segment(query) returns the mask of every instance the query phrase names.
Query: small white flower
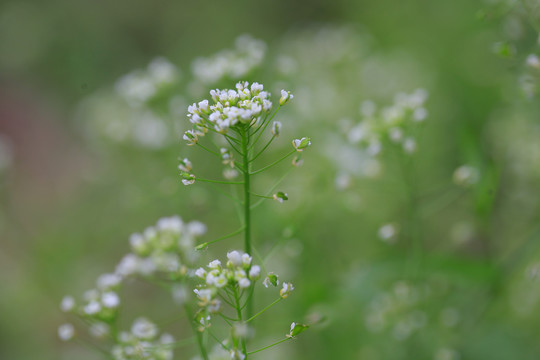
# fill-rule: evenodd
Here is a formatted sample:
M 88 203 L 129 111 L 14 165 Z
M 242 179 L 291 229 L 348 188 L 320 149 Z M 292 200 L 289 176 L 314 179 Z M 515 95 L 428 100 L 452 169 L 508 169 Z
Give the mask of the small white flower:
M 260 266 L 256 265 L 254 265 L 250 268 L 249 273 L 249 278 L 253 280 L 259 278 L 261 269 Z
M 75 306 L 75 299 L 71 296 L 65 296 L 62 300 L 60 305 L 60 309 L 64 312 L 69 312 L 73 310 Z
M 183 173 L 182 175 L 183 179 L 181 180 L 183 184 L 183 185 L 188 186 L 194 184 L 196 179 L 195 175 L 187 173 Z
M 131 333 L 139 339 L 150 340 L 156 337 L 158 333 L 158 329 L 156 325 L 145 318 L 142 317 L 135 320 L 131 328 Z
M 293 146 L 298 152 L 302 152 L 303 150 L 311 145 L 311 142 L 309 138 L 304 137 L 300 139 L 294 139 L 292 142 Z
M 292 283 L 283 283 L 282 289 L 280 291 L 280 296 L 285 299 L 286 298 L 287 298 L 294 289 L 294 287 Z
M 252 261 L 252 257 L 245 253 L 243 254 L 242 255 L 242 262 L 245 267 L 249 267 L 250 266 Z
M 232 265 L 235 266 L 241 266 L 242 264 L 242 256 L 239 252 L 235 250 L 227 253 L 227 257 Z
M 480 174 L 478 169 L 472 166 L 464 165 L 457 168 L 454 172 L 453 177 L 453 181 L 458 185 L 467 187 L 478 183 L 480 178 Z
M 406 138 L 403 143 L 403 147 L 404 151 L 408 154 L 411 154 L 415 152 L 417 147 L 416 141 L 412 138 Z
M 121 280 L 122 280 L 121 277 L 116 274 L 102 274 L 97 280 L 97 286 L 100 290 L 104 290 L 108 289 L 113 288 L 120 284 Z
M 195 275 L 198 277 L 203 279 L 206 278 L 207 274 L 206 270 L 204 268 L 200 267 L 195 271 Z
M 281 106 L 285 105 L 286 104 L 295 97 L 290 93 L 290 91 L 281 90 L 281 96 L 280 101 L 279 101 Z
M 75 332 L 74 328 L 72 324 L 66 323 L 67 324 L 60 325 L 58 329 L 58 337 L 63 341 L 67 341 L 71 340 L 74 336 Z
M 197 221 L 192 221 L 187 224 L 186 232 L 191 236 L 195 236 L 196 237 L 204 235 L 206 233 L 207 229 L 206 225 L 204 223 Z
M 274 121 L 272 127 L 271 132 L 275 137 L 279 136 L 279 135 L 281 131 L 282 126 L 281 122 L 277 121 Z
M 162 344 L 166 345 L 173 344 L 175 341 L 174 337 L 170 334 L 166 333 L 163 333 L 160 337 L 159 342 Z
M 211 261 L 208 265 L 209 268 L 214 269 L 219 269 L 221 267 L 221 263 L 220 261 L 216 259 L 216 260 Z
M 397 237 L 398 229 L 396 225 L 392 224 L 386 224 L 379 228 L 378 233 L 379 238 L 384 242 L 390 243 L 390 244 L 395 242 Z
M 278 279 L 278 275 L 275 274 L 271 272 L 269 273 L 268 273 L 266 277 L 263 281 L 263 285 L 267 288 L 270 286 L 268 285 L 278 286 L 280 282 Z
M 191 146 L 195 145 L 198 141 L 198 136 L 193 130 L 189 130 L 185 132 L 183 136 L 183 139 L 188 142 L 187 146 Z
M 136 273 L 138 269 L 139 265 L 139 259 L 136 255 L 132 254 L 127 254 L 129 255 L 124 256 L 120 262 L 117 266 L 114 272 L 121 276 L 128 276 Z
M 83 309 L 85 313 L 89 315 L 93 315 L 99 313 L 101 310 L 101 305 L 99 302 L 95 301 L 90 301 Z
M 178 168 L 182 171 L 186 172 L 190 172 L 192 169 L 192 164 L 188 158 L 183 158 L 185 159 L 181 160 L 179 166 L 178 164 Z
M 114 308 L 118 307 L 120 303 L 120 299 L 118 295 L 114 292 L 107 292 L 102 295 L 101 300 L 104 306 L 108 308 Z
M 425 120 L 426 119 L 428 115 L 428 111 L 423 107 L 421 107 L 416 109 L 415 109 L 412 116 L 413 120 L 417 122 L 421 122 Z
M 243 278 L 238 281 L 238 286 L 241 288 L 248 288 L 251 284 L 250 280 L 246 278 Z
M 531 54 L 527 56 L 526 61 L 527 66 L 532 67 L 530 68 L 540 69 L 540 59 L 537 55 L 533 54 Z

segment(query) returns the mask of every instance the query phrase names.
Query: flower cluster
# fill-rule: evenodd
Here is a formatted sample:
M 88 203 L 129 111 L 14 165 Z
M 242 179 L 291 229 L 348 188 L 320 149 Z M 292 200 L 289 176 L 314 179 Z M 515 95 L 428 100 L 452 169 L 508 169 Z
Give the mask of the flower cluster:
M 171 345 L 175 342 L 172 335 L 164 333 L 158 338 L 159 329 L 156 325 L 145 318 L 139 318 L 134 321 L 130 332 L 120 332 L 117 344 L 112 349 L 112 357 L 116 360 L 146 359 L 151 360 L 173 360 L 173 351 Z
M 238 82 L 235 90 L 223 89 L 210 90 L 213 105 L 207 100 L 203 100 L 188 107 L 188 116 L 192 124 L 194 124 L 194 129 L 185 131 L 184 138 L 190 146 L 197 142 L 199 137 L 203 136 L 210 130 L 215 131 L 222 134 L 226 134 L 230 128 L 235 128 L 257 125 L 268 115 L 272 108 L 273 104 L 269 99 L 271 94 L 264 90 L 262 85 L 258 83 Z
M 362 102 L 361 111 L 363 119 L 349 130 L 347 135 L 350 142 L 354 144 L 361 144 L 370 156 L 376 156 L 383 150 L 383 141 L 388 140 L 393 143 L 400 145 L 406 153 L 410 154 L 416 151 L 416 141 L 413 135 L 413 124 L 424 121 L 427 117 L 428 113 L 424 106 L 425 101 L 427 100 L 428 94 L 425 89 L 418 89 L 410 94 L 400 93 L 395 96 L 393 105 L 383 108 L 378 112 L 376 106 L 373 102 L 369 101 Z
M 231 50 L 227 49 L 207 58 L 200 57 L 195 59 L 192 64 L 192 69 L 195 79 L 205 84 L 213 84 L 224 78 L 229 78 L 235 80 L 243 77 L 256 67 L 263 61 L 266 50 L 266 45 L 263 41 L 255 39 L 248 35 L 240 35 L 235 42 L 235 48 Z
M 227 254 L 228 261 L 224 267 L 219 260 L 214 260 L 209 263 L 206 269 L 201 267 L 195 271 L 195 275 L 199 278 L 204 280 L 204 283 L 199 285 L 194 291 L 199 301 L 199 306 L 206 309 L 210 313 L 218 312 L 221 308 L 221 301 L 216 298 L 219 290 L 227 287 L 236 291 L 248 288 L 260 277 L 261 268 L 257 265 L 252 265 L 252 257 L 239 251 L 232 251 Z
M 72 296 L 65 296 L 60 305 L 62 312 L 72 313 L 84 319 L 91 324 L 90 334 L 97 338 L 108 334 L 110 326 L 116 321 L 121 301 L 118 293 L 125 278 L 138 274 L 147 277 L 160 274 L 166 274 L 168 279 L 175 280 L 184 279 L 193 266 L 193 262 L 199 257 L 194 249 L 196 238 L 206 232 L 206 227 L 201 223 L 196 221 L 184 223 L 179 216 L 161 218 L 155 226 L 149 227 L 142 233 L 134 233 L 130 238 L 132 252 L 123 257 L 116 267 L 115 272 L 101 275 L 96 282 L 96 288 L 86 291 L 83 296 L 82 302 L 78 303 Z M 69 324 L 65 324 L 59 332 L 59 336 L 64 340 L 74 335 L 69 332 Z
M 194 249 L 196 238 L 204 234 L 207 231 L 205 225 L 197 221 L 184 223 L 181 218 L 176 216 L 160 219 L 155 226 L 149 227 L 142 233 L 134 233 L 130 238 L 132 253 L 128 254 L 121 260 L 116 269 L 116 273 L 122 276 L 128 276 L 133 274 L 150 275 L 157 272 L 167 273 L 174 278 L 179 278 L 186 275 L 189 267 L 197 258 L 197 253 Z
M 131 106 L 139 106 L 149 100 L 157 94 L 160 89 L 177 81 L 179 74 L 179 70 L 170 62 L 166 58 L 160 57 L 151 61 L 146 69 L 134 71 L 125 75 L 118 80 L 116 84 L 116 89 L 119 95 L 123 97 Z

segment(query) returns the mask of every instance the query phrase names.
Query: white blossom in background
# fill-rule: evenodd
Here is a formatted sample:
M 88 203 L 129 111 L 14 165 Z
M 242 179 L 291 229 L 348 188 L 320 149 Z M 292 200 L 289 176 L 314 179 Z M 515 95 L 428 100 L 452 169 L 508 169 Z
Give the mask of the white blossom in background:
M 477 183 L 480 179 L 480 173 L 478 169 L 472 166 L 468 165 L 462 165 L 455 170 L 453 174 L 453 180 L 456 184 L 464 187 L 468 187 L 473 185 Z
M 116 345 L 114 345 L 111 351 L 112 358 L 116 360 L 140 359 L 155 360 L 172 360 L 174 355 L 172 346 L 169 346 L 175 341 L 171 334 L 164 333 L 159 337 L 159 330 L 157 326 L 146 318 L 139 318 L 134 321 L 130 332 L 123 331 L 119 333 Z
M 58 337 L 63 341 L 67 341 L 71 340 L 74 336 L 75 332 L 74 328 L 72 324 L 66 323 L 67 324 L 60 325 L 58 329 Z
M 423 121 L 428 117 L 428 112 L 424 105 L 428 97 L 428 92 L 424 89 L 418 89 L 409 94 L 403 93 L 399 93 L 395 95 L 393 105 L 385 107 L 377 108 L 374 102 L 368 100 L 364 101 L 360 107 L 361 121 L 349 129 L 347 133 L 347 137 L 350 143 L 359 145 L 362 148 L 371 156 L 376 156 L 380 154 L 386 145 L 386 141 L 400 145 L 405 153 L 411 154 L 416 151 L 416 140 L 413 135 L 415 124 Z
M 244 77 L 263 62 L 266 51 L 266 45 L 263 41 L 255 39 L 248 34 L 239 36 L 236 40 L 234 49 L 223 50 L 209 57 L 201 57 L 197 58 L 192 62 L 191 67 L 194 77 L 197 81 L 207 85 L 216 83 L 223 79 L 238 80 Z
M 139 107 L 156 95 L 161 88 L 176 82 L 179 76 L 179 70 L 170 61 L 163 57 L 159 57 L 152 60 L 148 65 L 147 69 L 134 71 L 125 75 L 118 80 L 115 87 L 119 95 L 127 101 L 130 106 Z
M 378 237 L 379 237 L 381 241 L 391 244 L 396 242 L 397 240 L 398 233 L 398 229 L 397 225 L 393 224 L 384 224 L 386 225 L 381 226 L 378 231 Z

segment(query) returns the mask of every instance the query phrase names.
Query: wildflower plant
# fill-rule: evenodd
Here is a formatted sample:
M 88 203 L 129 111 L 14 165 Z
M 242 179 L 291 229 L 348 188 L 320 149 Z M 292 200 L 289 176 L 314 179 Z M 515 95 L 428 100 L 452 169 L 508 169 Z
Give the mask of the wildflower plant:
M 127 280 L 137 278 L 170 291 L 175 302 L 183 307 L 201 358 L 205 360 L 215 358 L 212 342 L 231 359 L 246 359 L 253 354 L 294 338 L 307 329 L 307 325 L 293 322 L 288 333 L 281 340 L 257 350 L 248 350 L 249 342 L 253 335 L 252 324 L 257 317 L 291 295 L 295 287 L 289 282 L 280 282 L 278 275 L 273 273 L 263 274 L 264 262 L 253 246 L 251 211 L 266 198 L 282 203 L 289 198 L 284 191 L 275 191 L 276 185 L 261 195 L 253 190 L 252 177 L 262 173 L 296 154 L 291 166 L 298 166 L 301 162 L 300 154 L 312 144 L 308 137 L 291 140 L 291 150 L 269 164 L 254 169 L 257 160 L 281 133 L 282 124 L 273 120 L 279 109 L 295 98 L 290 92 L 282 90 L 277 108 L 271 100 L 271 95 L 258 83 L 238 82 L 235 90 L 211 90 L 211 100 L 203 100 L 188 107 L 188 118 L 194 127 L 182 136 L 189 146 L 197 146 L 218 159 L 225 167 L 224 180 L 205 179 L 193 173 L 194 166 L 188 158 L 182 158 L 178 166 L 182 183 L 187 186 L 200 182 L 241 186 L 241 200 L 226 192 L 227 196 L 241 204 L 242 224 L 238 230 L 214 240 L 201 242 L 197 240 L 206 233 L 206 226 L 198 221 L 185 223 L 179 216 L 161 218 L 156 225 L 129 236 L 131 251 L 120 260 L 114 272 L 102 275 L 98 278 L 95 289 L 88 290 L 80 301 L 68 295 L 61 301 L 61 310 L 78 318 L 89 327 L 89 336 L 107 345 L 86 340 L 70 322 L 58 328 L 59 339 L 66 341 L 74 339 L 94 346 L 109 357 L 117 360 L 134 359 L 173 359 L 173 348 L 188 343 L 190 339 L 175 341 L 171 334 L 162 333 L 157 324 L 144 317 L 136 317 L 129 331 L 123 330 L 121 291 Z M 228 251 L 226 260 L 215 259 L 204 266 L 200 266 L 201 251 L 213 244 L 243 233 L 243 250 Z M 253 301 L 255 289 L 259 287 L 274 288 L 275 300 L 256 312 Z M 223 320 L 229 327 L 228 335 L 221 338 L 211 330 L 216 319 Z M 219 137 L 225 146 L 217 145 L 215 137 Z M 203 140 L 213 135 L 209 145 Z M 260 261 L 253 261 L 252 253 L 256 254 Z

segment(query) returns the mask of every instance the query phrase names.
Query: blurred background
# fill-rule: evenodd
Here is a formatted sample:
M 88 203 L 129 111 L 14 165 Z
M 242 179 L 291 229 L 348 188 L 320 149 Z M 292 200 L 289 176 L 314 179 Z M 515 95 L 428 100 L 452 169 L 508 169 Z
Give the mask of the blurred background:
M 281 88 L 290 89 L 296 98 L 277 115 L 284 128 L 262 164 L 289 150 L 291 139 L 309 135 L 314 145 L 305 152 L 303 166 L 290 172 L 281 187 L 291 198 L 287 203 L 267 202 L 254 213 L 255 243 L 262 253 L 271 253 L 267 266 L 294 282 L 296 291 L 286 304 L 261 317 L 260 344 L 264 345 L 287 333 L 290 322 L 324 319 L 296 340 L 257 355 L 260 359 L 436 359 L 537 359 L 540 354 L 540 105 L 537 94 L 540 72 L 539 47 L 540 1 L 472 0 L 246 1 L 64 1 L 3 0 L 0 4 L 0 359 L 99 359 L 104 357 L 78 345 L 59 341 L 55 329 L 67 319 L 58 306 L 64 294 L 76 295 L 93 286 L 97 276 L 112 269 L 129 248 L 128 237 L 170 214 L 208 224 L 207 241 L 238 228 L 229 200 L 203 184 L 183 187 L 177 170 L 178 158 L 188 156 L 197 172 L 219 176 L 224 167 L 180 139 L 189 126 L 186 106 L 207 97 L 211 88 L 232 88 L 238 80 L 259 81 L 277 97 Z M 143 313 L 154 319 L 166 319 L 177 310 L 168 295 L 136 283 L 126 302 L 133 317 Z M 389 117 L 410 101 L 414 112 L 396 129 L 378 129 L 378 141 L 365 142 L 365 124 Z M 291 166 L 285 164 L 257 180 L 255 186 L 265 190 Z M 233 238 L 209 250 L 209 258 L 241 246 L 241 238 Z M 193 354 L 189 348 L 176 351 L 176 359 L 189 359 Z M 258 304 L 269 301 L 262 295 Z

